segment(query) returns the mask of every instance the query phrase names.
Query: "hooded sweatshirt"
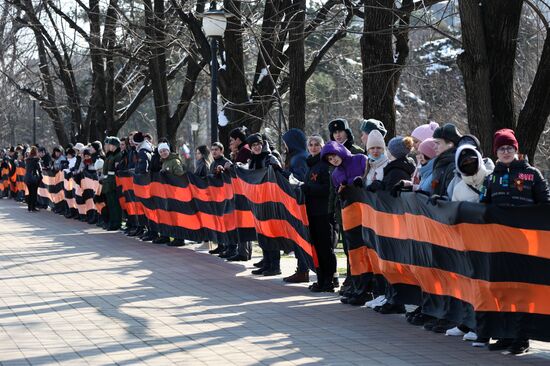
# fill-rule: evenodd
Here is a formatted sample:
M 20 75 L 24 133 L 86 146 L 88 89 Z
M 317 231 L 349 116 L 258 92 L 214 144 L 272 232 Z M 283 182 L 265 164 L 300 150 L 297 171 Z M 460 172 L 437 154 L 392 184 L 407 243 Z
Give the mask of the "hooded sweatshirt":
M 483 184 L 487 176 L 493 172 L 485 168 L 483 159 L 479 151 L 472 145 L 462 145 L 457 150 L 455 157 L 455 163 L 457 171 L 461 177 L 460 181 L 454 187 L 452 195 L 452 201 L 458 201 L 479 202 L 480 198 L 480 191 L 482 190 Z M 478 159 L 478 168 L 477 173 L 472 176 L 467 176 L 460 170 L 459 163 L 459 157 L 462 151 L 467 150 L 475 153 Z
M 137 156 L 138 154 L 137 162 L 135 168 L 135 174 L 148 174 L 150 170 L 150 165 L 153 149 L 152 145 L 149 141 L 145 140 L 139 144 L 137 148 Z
M 287 157 L 288 165 L 287 169 L 293 174 L 296 179 L 303 182 L 305 181 L 308 168 L 306 161 L 308 156 L 307 149 L 307 140 L 303 131 L 293 128 L 286 132 L 282 137 L 283 140 L 287 146 L 288 150 L 288 155 Z
M 357 154 L 353 155 L 345 146 L 334 141 L 329 141 L 323 148 L 321 152 L 321 159 L 327 162 L 327 155 L 334 154 L 338 156 L 343 160 L 340 166 L 336 167 L 332 173 L 332 182 L 334 187 L 338 187 L 341 185 L 352 185 L 354 180 L 358 177 L 362 178 L 364 176 L 367 165 L 367 157 L 362 154 Z

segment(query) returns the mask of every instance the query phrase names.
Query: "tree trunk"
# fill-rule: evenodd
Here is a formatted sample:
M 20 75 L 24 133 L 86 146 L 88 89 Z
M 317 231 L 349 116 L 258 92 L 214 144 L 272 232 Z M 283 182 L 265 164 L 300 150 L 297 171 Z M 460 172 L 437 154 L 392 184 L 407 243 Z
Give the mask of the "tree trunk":
M 105 103 L 105 76 L 104 71 L 103 48 L 101 42 L 101 35 L 100 12 L 99 0 L 90 0 L 88 16 L 90 24 L 90 54 L 92 70 L 92 91 L 90 101 L 90 109 L 88 113 L 92 115 L 91 116 L 89 127 L 84 131 L 84 136 L 87 141 L 92 138 L 93 131 L 105 131 L 107 127 L 104 112 L 106 108 Z
M 492 124 L 493 118 L 492 104 L 490 82 L 491 77 L 482 13 L 481 9 L 478 3 L 473 1 L 459 1 L 459 8 L 461 20 L 463 48 L 464 52 L 458 56 L 457 62 L 462 73 L 466 92 L 466 98 L 468 121 L 468 125 L 471 133 L 475 135 L 480 140 L 482 147 L 485 151 L 491 151 L 493 132 Z
M 289 36 L 289 50 L 288 48 L 289 62 L 290 93 L 289 100 L 289 128 L 305 129 L 306 90 L 304 35 L 305 18 L 306 4 L 305 0 L 293 0 L 292 9 L 289 15 L 291 16 Z
M 388 132 L 387 138 L 394 136 L 396 120 L 394 99 L 396 91 L 393 75 L 396 70 L 394 62 L 392 39 L 394 16 L 394 0 L 365 0 L 364 23 L 363 34 L 360 41 L 361 49 L 363 96 L 363 118 L 376 118 L 383 122 Z
M 538 143 L 546 125 L 550 112 L 550 29 L 546 29 L 547 33 L 542 53 L 534 80 L 528 95 L 526 102 L 519 115 L 516 133 L 521 152 L 528 155 L 531 162 L 533 163 Z

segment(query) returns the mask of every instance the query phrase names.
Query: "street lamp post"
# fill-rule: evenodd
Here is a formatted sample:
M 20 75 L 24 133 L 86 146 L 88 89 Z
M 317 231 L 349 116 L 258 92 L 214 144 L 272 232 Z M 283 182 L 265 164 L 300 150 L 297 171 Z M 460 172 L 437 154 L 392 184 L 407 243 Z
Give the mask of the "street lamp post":
M 211 38 L 210 42 L 211 54 L 211 100 L 210 109 L 211 143 L 218 141 L 218 122 L 217 99 L 217 76 L 218 72 L 217 51 L 217 40 L 223 37 L 227 24 L 226 14 L 225 14 L 224 10 L 215 10 L 215 2 L 213 7 L 202 15 L 203 19 L 203 28 L 206 36 Z
M 196 134 L 199 128 L 199 124 L 195 122 L 191 122 L 191 126 L 192 150 L 193 163 L 195 164 L 196 163 L 195 159 L 196 149 Z
M 36 146 L 36 100 L 33 96 L 30 97 L 33 103 L 33 123 L 32 136 L 33 146 Z

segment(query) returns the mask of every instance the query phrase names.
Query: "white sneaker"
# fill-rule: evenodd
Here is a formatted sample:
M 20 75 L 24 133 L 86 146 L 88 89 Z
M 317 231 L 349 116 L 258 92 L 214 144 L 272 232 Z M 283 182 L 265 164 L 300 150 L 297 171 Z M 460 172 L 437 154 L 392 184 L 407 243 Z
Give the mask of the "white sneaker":
M 470 331 L 464 335 L 463 338 L 464 341 L 476 341 L 477 339 L 477 334 L 475 332 L 471 331 Z
M 453 327 L 455 328 L 448 329 L 445 334 L 447 336 L 456 336 L 456 337 L 460 336 L 464 336 L 466 334 L 457 327 Z
M 387 301 L 386 297 L 382 295 L 368 302 L 366 302 L 366 306 L 370 308 L 374 308 L 375 307 L 384 305 Z

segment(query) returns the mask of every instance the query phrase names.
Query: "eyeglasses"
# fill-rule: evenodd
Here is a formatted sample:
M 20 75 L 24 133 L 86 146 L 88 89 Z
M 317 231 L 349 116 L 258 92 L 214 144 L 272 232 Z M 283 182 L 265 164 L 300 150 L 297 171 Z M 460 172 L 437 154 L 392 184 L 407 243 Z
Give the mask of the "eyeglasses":
M 497 150 L 498 153 L 512 153 L 516 152 L 516 148 L 513 146 L 501 146 L 503 147 L 499 147 Z

